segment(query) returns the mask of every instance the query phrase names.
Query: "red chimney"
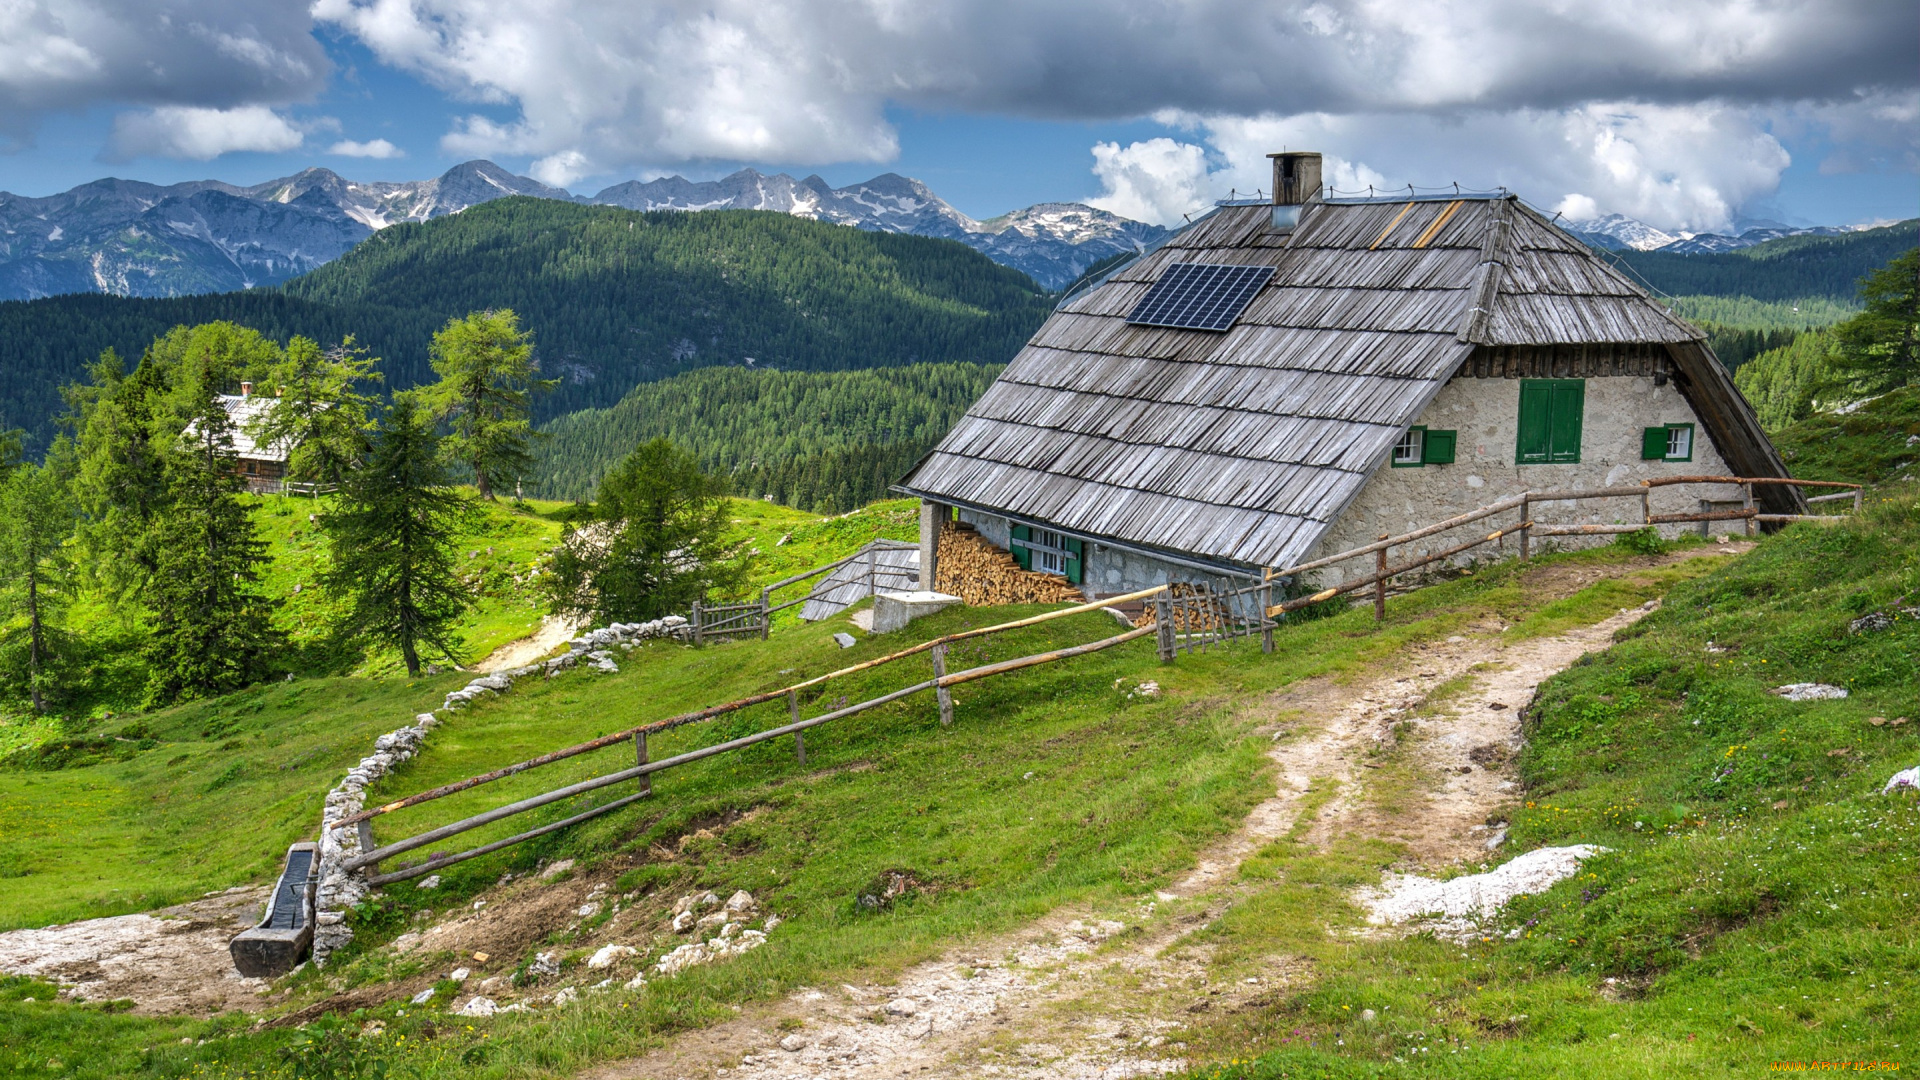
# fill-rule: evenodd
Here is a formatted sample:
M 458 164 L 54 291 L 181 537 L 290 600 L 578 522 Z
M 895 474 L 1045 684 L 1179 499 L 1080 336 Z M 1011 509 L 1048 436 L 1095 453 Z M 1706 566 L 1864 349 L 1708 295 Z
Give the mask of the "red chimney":
M 250 396 L 253 384 L 249 381 L 242 381 L 240 384 L 240 395 L 243 397 Z

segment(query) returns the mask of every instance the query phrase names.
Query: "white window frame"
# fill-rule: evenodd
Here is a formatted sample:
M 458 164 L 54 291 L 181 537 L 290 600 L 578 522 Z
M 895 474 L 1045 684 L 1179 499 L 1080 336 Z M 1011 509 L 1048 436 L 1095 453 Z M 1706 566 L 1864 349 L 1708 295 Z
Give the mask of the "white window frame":
M 1406 430 L 1393 447 L 1391 454 L 1391 464 L 1403 466 L 1422 464 L 1424 448 L 1424 430 L 1416 427 Z
M 1665 459 L 1671 461 L 1685 461 L 1691 459 L 1692 451 L 1693 426 L 1689 425 L 1675 425 L 1667 427 Z
M 1038 572 L 1065 576 L 1067 571 L 1066 565 L 1067 557 L 1064 553 L 1065 538 L 1057 532 L 1034 528 L 1031 537 L 1033 544 L 1045 546 L 1031 548 L 1033 569 Z M 1056 550 L 1044 550 L 1049 547 Z

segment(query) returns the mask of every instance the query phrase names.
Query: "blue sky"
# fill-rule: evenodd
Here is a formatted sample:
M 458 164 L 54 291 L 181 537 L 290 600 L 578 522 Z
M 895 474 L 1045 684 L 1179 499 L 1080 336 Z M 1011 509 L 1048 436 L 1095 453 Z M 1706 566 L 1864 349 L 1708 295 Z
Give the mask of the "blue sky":
M 1129 216 L 1166 222 L 1231 190 L 1264 183 L 1264 153 L 1286 145 L 1329 153 L 1335 185 L 1501 184 L 1577 218 L 1617 211 L 1675 231 L 1724 228 L 1737 213 L 1828 225 L 1920 215 L 1920 91 L 1911 57 L 1916 5 L 1875 0 L 1784 0 L 1761 13 L 1746 5 L 1619 0 L 1600 13 L 1553 13 L 1517 0 L 1445 0 L 1400 23 L 1359 2 L 1163 6 L 1065 1 L 933 0 L 883 16 L 822 0 L 724 0 L 704 8 L 557 0 L 532 13 L 482 0 L 26 0 L 30 15 L 0 32 L 0 59 L 30 57 L 29 74 L 0 78 L 0 190 L 43 196 L 107 174 L 161 183 L 210 177 L 247 184 L 321 164 L 353 179 L 419 179 L 478 156 L 584 194 L 623 180 L 673 173 L 709 179 L 744 165 L 849 183 L 889 170 L 920 178 L 965 213 L 982 218 L 1041 201 L 1090 201 Z

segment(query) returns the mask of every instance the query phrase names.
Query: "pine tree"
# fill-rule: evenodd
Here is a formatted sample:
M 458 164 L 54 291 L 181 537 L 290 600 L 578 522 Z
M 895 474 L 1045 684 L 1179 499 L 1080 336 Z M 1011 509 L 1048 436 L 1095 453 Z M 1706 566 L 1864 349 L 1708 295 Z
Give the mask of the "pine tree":
M 268 676 L 285 638 L 270 622 L 274 604 L 258 591 L 259 569 L 268 556 L 239 493 L 244 484 L 234 447 L 233 424 L 216 395 L 233 370 L 219 353 L 193 352 L 183 358 L 167 413 L 186 420 L 166 454 L 167 506 L 157 517 L 151 535 L 156 567 L 144 593 L 151 629 L 144 653 L 149 669 L 146 703 L 158 705 L 228 692 Z
M 351 636 L 368 638 L 399 649 L 411 677 L 421 674 L 420 648 L 425 644 L 457 664 L 462 646 L 452 626 L 473 600 L 455 573 L 454 540 L 471 523 L 471 509 L 451 488 L 431 421 L 411 394 L 400 394 L 375 433 L 368 462 L 349 474 L 332 508 L 320 521 L 329 541 L 333 565 L 323 576 L 324 587 L 349 600 L 351 607 L 342 628 Z
M 358 384 L 382 380 L 375 368 L 380 359 L 368 357 L 350 334 L 338 345 L 323 351 L 313 340 L 297 336 L 289 341 L 282 359 L 261 373 L 262 381 L 276 397 L 250 434 L 258 443 L 284 445 L 289 451 L 287 475 L 290 480 L 337 485 L 361 459 L 366 449 L 371 396 L 357 391 Z
M 56 623 L 72 593 L 72 565 L 66 542 L 75 529 L 75 516 L 65 480 L 52 465 L 23 465 L 12 470 L 0 487 L 0 615 L 13 623 L 0 639 L 0 655 L 6 655 L 8 676 L 21 679 L 35 714 L 47 712 L 49 698 L 59 694 L 53 680 L 65 641 Z
M 746 575 L 746 563 L 723 538 L 729 524 L 726 479 L 703 472 L 694 456 L 662 438 L 637 447 L 602 481 L 588 526 L 568 530 L 555 556 L 551 586 L 554 611 L 620 621 L 645 621 L 687 609 L 694 601 L 736 588 Z
M 541 379 L 533 359 L 531 333 L 520 330 L 517 315 L 510 309 L 478 311 L 452 320 L 433 337 L 430 351 L 432 368 L 441 381 L 426 390 L 426 399 L 437 418 L 451 420 L 453 433 L 444 443 L 449 456 L 471 470 L 481 496 L 493 500 L 495 487 L 515 481 L 529 472 L 533 463 L 529 447 L 535 435 L 529 417 L 532 394 L 551 390 L 560 381 Z

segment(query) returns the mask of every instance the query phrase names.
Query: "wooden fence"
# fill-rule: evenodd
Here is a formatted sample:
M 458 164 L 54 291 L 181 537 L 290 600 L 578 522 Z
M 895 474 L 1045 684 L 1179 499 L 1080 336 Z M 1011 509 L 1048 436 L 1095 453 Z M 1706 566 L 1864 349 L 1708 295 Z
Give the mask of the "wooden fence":
M 1375 556 L 1374 571 L 1341 585 L 1267 607 L 1268 617 L 1282 615 L 1372 585 L 1376 621 L 1384 619 L 1388 583 L 1392 578 L 1517 534 L 1521 560 L 1529 559 L 1533 537 L 1618 534 L 1633 532 L 1661 524 L 1745 520 L 1747 535 L 1753 535 L 1760 523 L 1831 522 L 1842 519 L 1834 515 L 1760 514 L 1754 500 L 1754 487 L 1766 484 L 1849 489 L 1833 495 L 1813 497 L 1809 503 L 1851 498 L 1854 513 L 1862 509 L 1862 485 L 1786 478 L 1750 478 L 1715 476 L 1678 476 L 1650 479 L 1639 484 L 1599 488 L 1524 492 L 1400 536 L 1383 535 L 1373 543 L 1290 567 L 1264 572 L 1265 581 L 1288 578 L 1368 555 Z M 1639 522 L 1608 525 L 1541 525 L 1532 520 L 1534 504 L 1596 499 L 1637 499 L 1640 504 Z M 1739 484 L 1743 490 L 1741 509 L 1680 514 L 1653 514 L 1650 509 L 1651 488 L 1682 484 Z M 1509 511 L 1517 511 L 1518 522 L 1437 552 L 1430 552 L 1396 565 L 1390 565 L 1389 550 Z
M 406 880 L 568 827 L 652 796 L 653 774 L 791 735 L 800 761 L 805 762 L 804 731 L 929 691 L 935 692 L 942 726 L 952 723 L 951 686 L 1086 655 L 1153 634 L 1161 661 L 1258 632 L 1264 651 L 1272 651 L 1275 617 L 1372 585 L 1376 618 L 1383 618 L 1387 583 L 1391 578 L 1518 533 L 1521 559 L 1530 557 L 1530 537 L 1635 531 L 1657 523 L 1724 520 L 1769 521 L 1834 520 L 1814 515 L 1763 515 L 1753 507 L 1752 486 L 1768 482 L 1851 489 L 1816 501 L 1851 498 L 1856 512 L 1862 503 L 1859 485 L 1771 478 L 1675 477 L 1625 487 L 1523 493 L 1414 531 L 1284 569 L 1266 571 L 1255 584 L 1238 587 L 1210 583 L 1162 585 L 1001 624 L 950 634 L 792 685 L 621 731 L 397 800 L 343 819 L 335 828 L 357 827 L 362 853 L 342 864 L 346 871 L 367 870 L 375 886 Z M 634 746 L 635 765 L 506 804 L 406 838 L 375 846 L 371 820 L 582 754 L 628 742 Z M 1098 641 L 950 673 L 945 666 L 948 647 L 956 642 L 1135 601 L 1150 601 L 1153 622 Z M 568 817 L 472 849 L 379 873 L 380 863 L 456 835 L 570 798 L 632 781 L 634 791 Z M 934 677 L 812 718 L 801 717 L 800 691 L 920 654 L 930 652 Z M 648 736 L 773 701 L 785 704 L 788 724 L 656 761 L 649 759 Z M 1628 526 L 1540 526 L 1529 516 L 1533 503 L 1633 497 L 1641 501 L 1641 522 Z M 696 609 L 696 626 L 710 611 L 715 616 L 696 637 L 766 631 L 770 614 L 804 600 L 772 606 L 771 593 L 854 561 L 858 555 L 779 581 L 763 591 L 759 602 Z M 1741 510 L 1655 516 L 1648 511 L 1648 487 L 1680 483 L 1741 484 L 1746 496 Z M 1272 603 L 1275 582 L 1368 554 L 1375 557 L 1375 572 L 1312 595 Z M 1399 564 L 1390 564 L 1389 550 L 1516 509 L 1519 522 Z

